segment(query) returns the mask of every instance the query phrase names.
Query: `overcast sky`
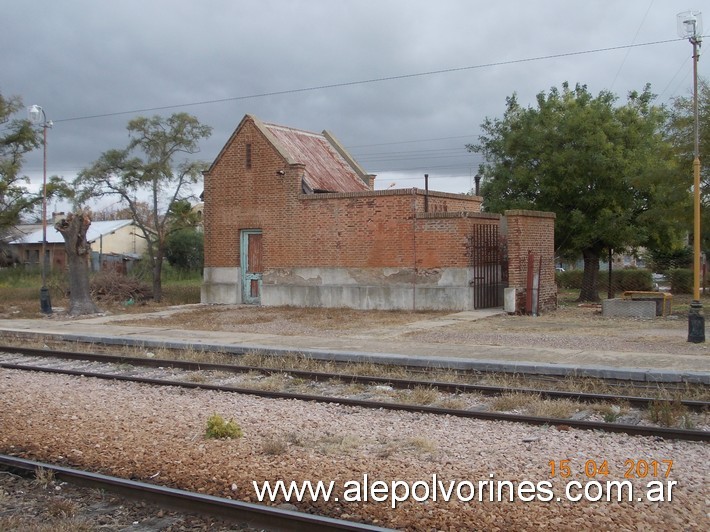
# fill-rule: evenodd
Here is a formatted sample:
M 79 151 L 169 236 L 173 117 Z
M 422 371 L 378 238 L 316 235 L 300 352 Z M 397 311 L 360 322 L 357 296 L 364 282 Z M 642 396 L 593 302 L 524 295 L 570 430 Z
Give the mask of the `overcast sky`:
M 650 83 L 661 104 L 692 93 L 692 45 L 677 35 L 677 13 L 701 8 L 699 0 L 684 6 L 676 0 L 515 1 L 421 0 L 123 0 L 110 2 L 91 0 L 0 0 L 0 93 L 21 96 L 25 105 L 40 104 L 55 127 L 49 131 L 48 173 L 71 179 L 108 149 L 125 147 L 127 140 L 126 123 L 133 117 L 187 111 L 214 128 L 212 137 L 203 143 L 200 158 L 211 162 L 247 112 L 265 121 L 317 132 L 328 129 L 349 149 L 366 171 L 378 174 L 377 188 L 423 186 L 423 173 L 430 174 L 430 189 L 464 193 L 470 189 L 480 158 L 465 151 L 465 144 L 476 142 L 482 120 L 503 115 L 506 97 L 516 92 L 521 103 L 531 105 L 536 94 L 567 82 L 586 84 L 594 95 L 607 88 L 624 99 L 627 93 Z M 38 150 L 27 158 L 24 171 L 34 179 L 41 179 L 42 153 Z M 699 75 L 709 77 L 710 57 L 701 57 Z

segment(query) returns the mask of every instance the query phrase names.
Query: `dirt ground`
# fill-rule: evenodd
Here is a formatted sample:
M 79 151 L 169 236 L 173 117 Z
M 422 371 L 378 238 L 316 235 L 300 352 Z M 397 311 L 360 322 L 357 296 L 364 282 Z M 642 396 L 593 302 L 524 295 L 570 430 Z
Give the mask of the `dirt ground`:
M 193 330 L 245 332 L 261 334 L 296 335 L 323 337 L 359 337 L 378 338 L 384 342 L 402 340 L 463 345 L 484 345 L 604 350 L 608 351 L 669 353 L 676 354 L 710 354 L 710 349 L 705 343 L 697 344 L 687 342 L 687 314 L 678 313 L 653 319 L 615 318 L 602 317 L 600 305 L 582 305 L 567 303 L 539 316 L 508 315 L 503 313 L 481 319 L 471 319 L 464 314 L 441 312 L 365 311 L 346 309 L 234 306 L 200 306 L 184 308 L 170 312 L 148 314 L 117 322 L 125 325 L 175 327 Z
M 108 532 L 126 530 L 161 530 L 165 532 L 255 530 L 235 523 L 226 522 L 199 515 L 186 514 L 161 508 L 139 501 L 124 498 L 101 490 L 82 487 L 64 482 L 53 477 L 45 479 L 24 477 L 7 471 L 0 471 L 0 530 L 31 532 L 86 532 L 100 530 Z

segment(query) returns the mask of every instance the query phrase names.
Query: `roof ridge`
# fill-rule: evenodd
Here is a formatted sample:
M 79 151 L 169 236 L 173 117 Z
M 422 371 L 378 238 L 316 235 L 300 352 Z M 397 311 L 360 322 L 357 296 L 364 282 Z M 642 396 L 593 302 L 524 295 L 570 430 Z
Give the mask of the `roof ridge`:
M 298 128 L 291 127 L 278 124 L 264 122 L 263 124 L 268 128 L 273 128 L 292 131 L 305 134 L 312 136 L 321 138 L 325 138 L 323 134 L 310 131 Z

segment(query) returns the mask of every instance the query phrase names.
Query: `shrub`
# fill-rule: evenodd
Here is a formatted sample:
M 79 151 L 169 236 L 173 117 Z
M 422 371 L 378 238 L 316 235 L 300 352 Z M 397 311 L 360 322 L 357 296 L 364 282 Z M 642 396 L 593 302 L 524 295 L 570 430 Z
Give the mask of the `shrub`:
M 671 293 L 682 294 L 690 294 L 693 290 L 693 273 L 692 269 L 673 269 L 668 271 L 667 275 L 670 281 L 671 289 Z
M 171 233 L 168 237 L 166 242 L 165 257 L 176 269 L 185 271 L 194 270 L 201 270 L 204 260 L 204 237 L 202 232 L 192 228 L 184 228 Z
M 223 417 L 216 413 L 209 417 L 207 422 L 206 437 L 219 439 L 228 438 L 238 438 L 242 436 L 242 431 L 238 424 L 236 424 L 231 418 L 227 423 Z
M 558 272 L 556 274 L 556 278 L 558 287 L 562 289 L 581 289 L 582 284 L 583 272 L 582 270 L 570 270 L 572 271 Z
M 614 290 L 621 291 L 633 290 L 636 291 L 650 291 L 654 287 L 650 270 L 642 269 L 621 269 L 619 270 L 612 270 L 612 286 Z M 608 271 L 600 272 L 599 286 L 600 290 L 608 291 Z
M 201 287 L 199 282 L 193 282 L 190 284 L 163 284 L 163 301 L 172 305 L 179 305 L 200 303 L 200 293 Z
M 648 291 L 652 290 L 653 284 L 650 270 L 640 269 L 621 269 L 617 270 L 612 270 L 612 286 L 614 290 L 619 291 L 633 290 L 640 291 Z M 560 289 L 581 289 L 583 276 L 583 270 L 573 270 L 564 272 L 557 272 L 557 284 Z M 608 290 L 608 271 L 604 270 L 600 270 L 598 274 L 598 290 L 603 291 Z

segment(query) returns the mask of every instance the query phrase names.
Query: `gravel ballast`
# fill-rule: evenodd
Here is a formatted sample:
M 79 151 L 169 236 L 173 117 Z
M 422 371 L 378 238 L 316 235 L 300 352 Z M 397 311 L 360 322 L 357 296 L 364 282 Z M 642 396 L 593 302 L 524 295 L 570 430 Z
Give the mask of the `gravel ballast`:
M 343 406 L 268 399 L 200 390 L 185 390 L 0 369 L 0 450 L 4 453 L 258 503 L 252 481 L 334 481 L 338 501 L 289 501 L 299 510 L 408 530 L 527 529 L 548 525 L 557 530 L 613 529 L 628 530 L 700 530 L 710 528 L 706 483 L 710 454 L 708 444 L 579 431 L 563 426 L 538 427 L 419 414 L 368 410 Z M 344 484 L 349 481 L 362 482 L 366 474 L 371 482 L 420 481 L 419 496 L 435 474 L 441 482 L 510 481 L 514 483 L 550 481 L 555 496 L 549 501 L 482 501 L 433 500 L 400 502 L 394 510 L 390 501 L 346 502 Z M 572 502 L 564 500 L 566 482 L 624 480 L 624 472 L 644 473 L 641 463 L 660 463 L 655 476 L 651 470 L 642 478 L 631 478 L 635 500 L 621 502 Z M 206 420 L 215 413 L 239 423 L 244 437 L 233 440 L 204 439 Z M 649 481 L 674 482 L 671 502 L 638 501 Z M 609 471 L 587 476 L 593 466 L 606 462 Z M 560 478 L 561 465 L 570 466 L 570 478 Z M 668 479 L 664 476 L 670 459 L 673 463 Z M 558 475 L 551 479 L 551 461 Z M 273 504 L 286 503 L 282 497 Z

